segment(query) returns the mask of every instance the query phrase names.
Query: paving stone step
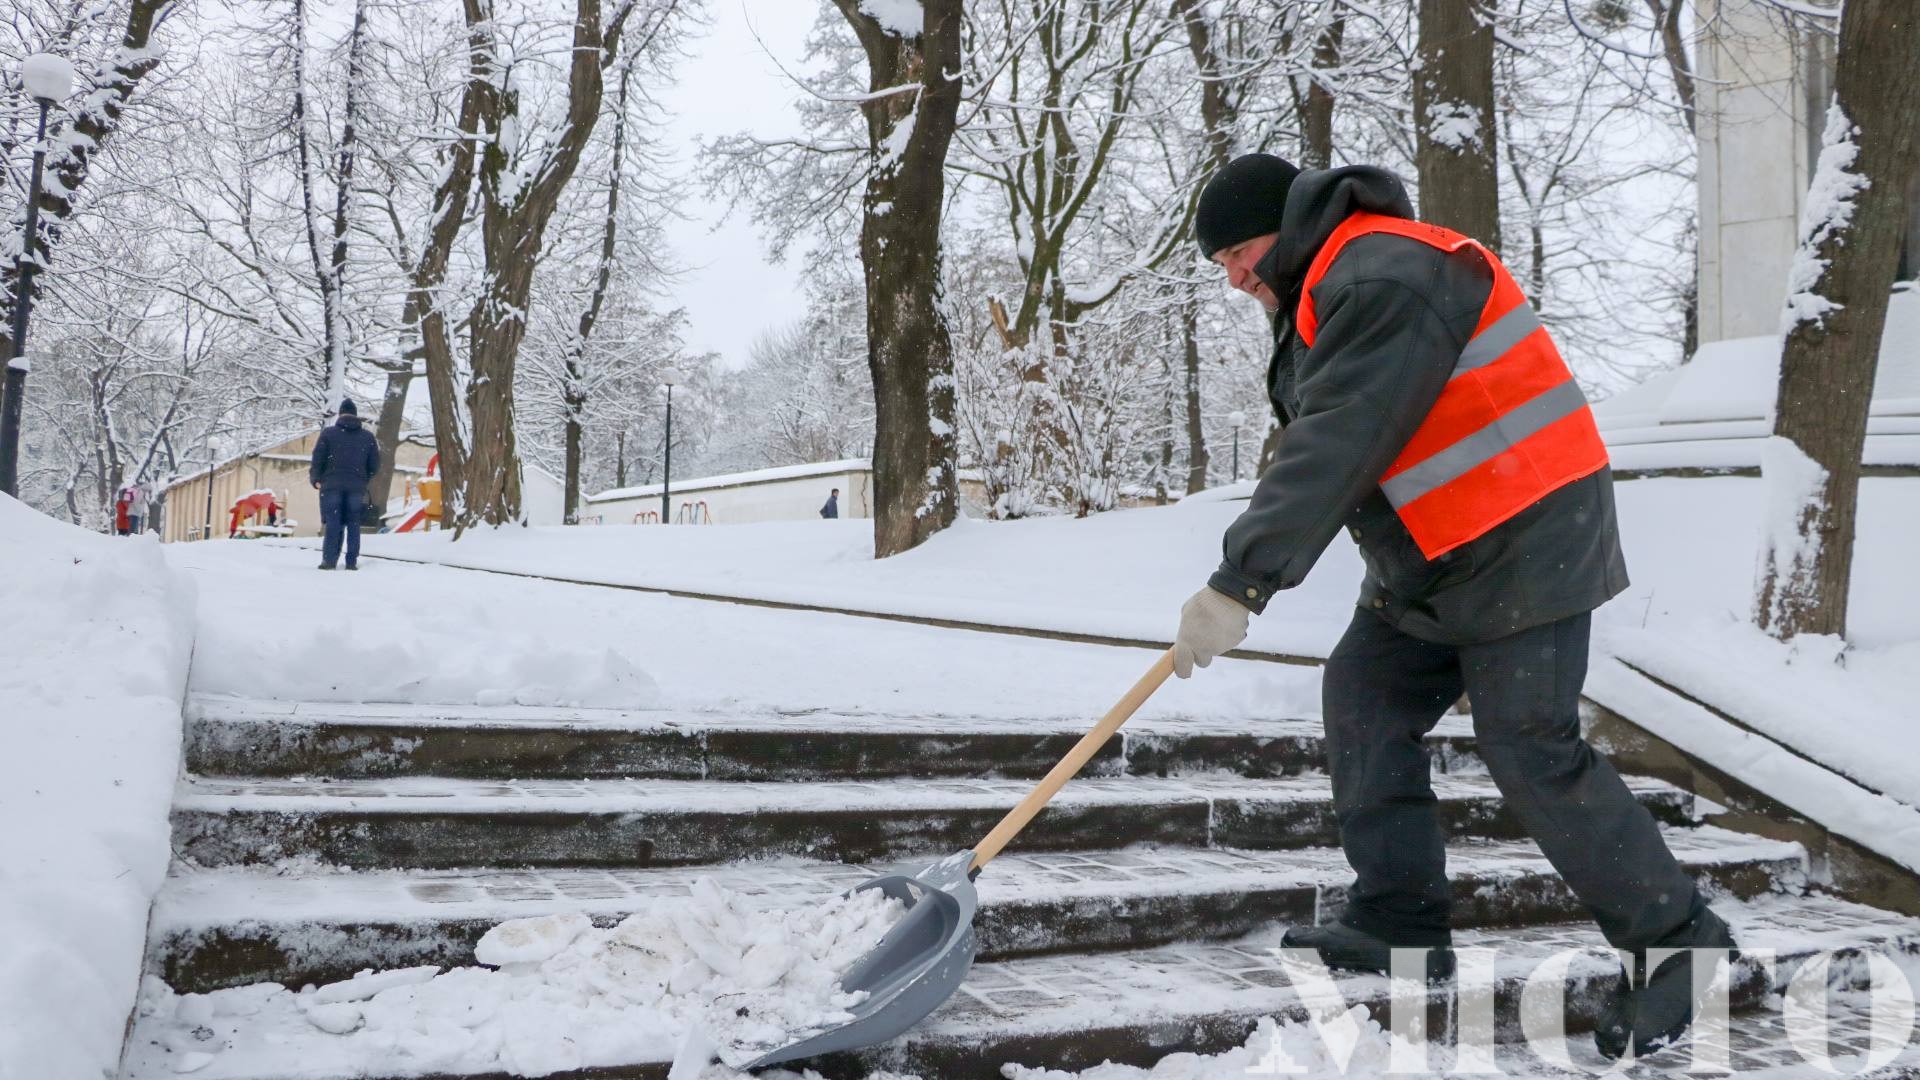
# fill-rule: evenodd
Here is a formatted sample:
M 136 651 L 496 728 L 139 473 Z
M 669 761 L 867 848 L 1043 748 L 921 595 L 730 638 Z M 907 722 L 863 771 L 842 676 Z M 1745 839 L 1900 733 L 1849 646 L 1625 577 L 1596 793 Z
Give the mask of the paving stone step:
M 264 981 L 325 984 L 367 968 L 471 964 L 473 945 L 489 927 L 509 919 L 580 910 L 609 925 L 659 896 L 683 896 L 704 876 L 771 907 L 804 906 L 897 867 L 784 860 L 722 867 L 631 870 L 441 871 L 280 874 L 258 869 L 176 870 L 156 899 L 151 922 L 148 968 L 180 992 L 197 992 Z M 1351 872 L 1339 850 L 1314 848 L 1285 852 L 1146 847 L 1116 851 L 1006 855 L 978 879 L 982 905 L 976 923 L 984 959 L 1234 938 L 1277 923 L 1309 922 L 1338 911 Z M 1462 841 L 1448 851 L 1460 927 L 1516 926 L 1579 919 L 1582 911 L 1531 841 Z M 1806 883 L 1806 858 L 1800 846 L 1706 827 L 1668 830 L 1669 845 L 1702 882 L 1717 893 L 1750 898 L 1781 889 L 1799 891 Z
M 855 863 L 943 855 L 975 843 L 1031 788 L 1024 780 L 925 780 L 909 784 L 682 781 L 482 781 L 430 778 L 329 782 L 188 777 L 177 791 L 172 819 L 174 854 L 204 867 L 308 859 L 352 868 L 633 867 L 711 863 L 786 855 Z M 1070 783 L 1017 840 L 1023 852 L 1108 849 L 1141 843 L 1267 849 L 1336 845 L 1337 833 L 1327 781 L 1319 775 L 1269 779 L 1197 776 L 1176 778 L 1086 778 Z M 1513 840 L 1522 832 L 1487 776 L 1436 776 L 1433 785 L 1449 835 Z M 1657 780 L 1632 780 L 1636 795 L 1661 821 L 1682 825 L 1692 809 L 1691 795 Z
M 949 1004 L 896 1043 L 821 1065 L 828 1077 L 856 1077 L 873 1068 L 891 1068 L 949 1080 L 987 1080 L 1005 1060 L 1082 1070 L 1106 1060 L 1145 1066 L 1176 1049 L 1213 1053 L 1242 1043 L 1262 1014 L 1304 1020 L 1317 1000 L 1299 992 L 1283 961 L 1266 951 L 1277 943 L 1277 935 L 1259 935 L 1234 943 L 1201 943 L 1091 956 L 1048 956 L 981 965 Z M 1769 897 L 1718 906 L 1745 946 L 1780 950 L 1780 987 L 1797 962 L 1821 951 L 1850 957 L 1868 950 L 1914 955 L 1920 951 L 1920 921 L 1818 895 Z M 1614 958 L 1590 923 L 1467 932 L 1456 935 L 1457 948 L 1496 950 L 1495 1034 L 1502 1043 L 1520 1043 L 1519 993 L 1525 975 L 1540 961 L 1570 949 L 1583 951 L 1568 967 L 1564 1004 L 1569 1033 L 1590 1033 Z M 1742 1070 L 1800 1063 L 1775 1012 L 1744 1026 L 1730 1053 Z M 1382 1024 L 1391 1022 L 1389 980 L 1376 976 L 1343 975 L 1336 980 L 1344 1005 L 1364 1003 Z M 1427 1029 L 1436 1040 L 1452 1039 L 1454 987 L 1446 986 L 1428 994 Z M 1760 1006 L 1767 987 L 1750 961 L 1734 977 L 1734 1008 L 1745 1012 Z M 1570 1049 L 1596 1071 L 1601 1064 L 1588 1038 L 1569 1038 Z M 1866 1017 L 1854 1013 L 1842 1027 L 1863 1043 Z M 1847 984 L 1865 972 L 1839 962 L 1833 976 Z
M 1244 1043 L 1262 1015 L 1297 1021 L 1362 1004 L 1378 1022 L 1391 1024 L 1391 987 L 1381 976 L 1334 974 L 1335 1000 L 1299 979 L 1307 970 L 1273 954 L 1276 931 L 1228 942 L 1183 944 L 1092 955 L 1035 957 L 977 964 L 955 997 L 913 1031 L 882 1047 L 807 1063 L 832 1080 L 853 1080 L 879 1068 L 913 1073 L 930 1080 L 984 1080 L 1000 1077 L 1003 1062 L 1082 1070 L 1108 1061 L 1145 1066 L 1176 1052 L 1218 1052 Z M 1871 953 L 1920 956 L 1920 921 L 1818 895 L 1775 895 L 1717 905 L 1746 949 L 1776 949 L 1778 962 L 1770 983 L 1750 960 L 1741 961 L 1733 979 L 1735 1019 L 1726 1042 L 1727 1058 L 1738 1076 L 1773 1069 L 1776 1077 L 1822 1075 L 1790 1045 L 1780 1012 L 1762 1007 L 1802 963 L 1822 952 L 1837 961 L 1828 970 L 1829 1052 L 1836 1057 L 1865 1050 L 1873 1022 L 1860 993 L 1867 965 L 1852 961 Z M 1421 1005 L 1437 1065 L 1446 1061 L 1445 1045 L 1453 1039 L 1462 985 L 1469 1005 L 1491 982 L 1494 1031 L 1505 1067 L 1532 1077 L 1592 1075 L 1602 1069 L 1588 1037 L 1613 956 L 1587 924 L 1461 932 L 1455 942 L 1462 950 L 1491 950 L 1492 979 L 1473 977 L 1427 989 Z M 1571 952 L 1561 985 L 1572 1072 L 1544 1066 L 1521 1041 L 1520 990 L 1536 965 Z M 233 1044 L 194 1074 L 209 1080 L 268 1080 L 240 1064 L 263 1050 L 242 1019 L 221 1016 L 207 1025 L 207 1045 Z M 331 1038 L 317 1032 L 274 1045 L 274 1080 L 335 1080 L 321 1058 Z M 137 1026 L 129 1043 L 127 1080 L 170 1076 L 172 1054 L 152 1032 Z M 611 1062 L 551 1075 L 571 1080 L 667 1077 L 666 1062 Z M 1634 1067 L 1628 1076 L 1678 1078 L 1693 1064 L 1684 1048 Z M 1873 1076 L 1910 1076 L 1920 1065 L 1911 1054 Z
M 894 777 L 1035 777 L 1043 776 L 1085 732 L 1086 721 L 854 715 L 814 711 L 740 716 L 714 713 L 543 708 L 302 703 L 200 696 L 189 703 L 185 751 L 188 771 L 201 776 L 378 778 L 408 775 L 498 779 L 590 779 L 631 778 L 800 781 Z M 1160 775 L 1217 770 L 1252 777 L 1293 776 L 1325 764 L 1319 720 L 1283 719 L 1227 723 L 1162 719 L 1135 721 L 1096 755 L 1085 776 Z M 1449 716 L 1428 740 L 1439 772 L 1477 771 L 1469 717 Z

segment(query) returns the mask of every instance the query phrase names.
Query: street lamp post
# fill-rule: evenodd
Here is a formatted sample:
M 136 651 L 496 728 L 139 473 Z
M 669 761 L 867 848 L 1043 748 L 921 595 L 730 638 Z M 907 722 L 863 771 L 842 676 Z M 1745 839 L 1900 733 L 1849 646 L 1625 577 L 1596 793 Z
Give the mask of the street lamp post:
M 206 500 L 202 540 L 212 539 L 211 525 L 213 506 L 213 489 L 216 470 L 211 454 L 210 446 L 212 425 L 209 423 L 204 442 L 204 449 L 207 457 Z
M 1233 466 L 1232 481 L 1237 482 L 1239 478 L 1239 454 L 1240 432 L 1247 419 L 1245 412 L 1235 409 L 1228 418 L 1233 430 Z
M 676 368 L 668 367 L 661 372 L 660 377 L 666 388 L 666 402 L 665 425 L 663 481 L 661 524 L 671 523 L 670 499 L 671 470 L 672 398 L 673 386 L 683 378 Z
M 24 390 L 28 369 L 25 348 L 32 294 L 32 278 L 37 266 L 34 255 L 38 210 L 38 201 L 46 149 L 45 139 L 48 114 L 52 104 L 71 95 L 74 78 L 73 66 L 64 58 L 46 52 L 28 56 L 20 66 L 22 89 L 39 103 L 39 120 L 25 205 L 25 227 L 16 265 L 14 307 L 12 315 L 11 345 L 0 402 L 0 492 L 17 497 L 18 457 Z

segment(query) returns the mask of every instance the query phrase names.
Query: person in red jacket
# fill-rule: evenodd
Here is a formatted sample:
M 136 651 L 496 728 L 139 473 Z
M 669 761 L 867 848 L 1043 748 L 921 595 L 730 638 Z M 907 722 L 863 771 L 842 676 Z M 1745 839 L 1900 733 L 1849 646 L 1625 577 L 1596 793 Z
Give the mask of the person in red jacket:
M 1314 949 L 1330 966 L 1387 972 L 1395 949 L 1421 950 L 1430 978 L 1453 972 L 1444 837 L 1422 738 L 1465 691 L 1471 702 L 1477 749 L 1506 803 L 1616 947 L 1632 960 L 1608 999 L 1595 1041 L 1606 1056 L 1649 1053 L 1684 1033 L 1697 1006 L 1687 951 L 1647 970 L 1650 949 L 1732 949 L 1732 935 L 1673 857 L 1651 815 L 1579 732 L 1578 701 L 1587 666 L 1591 611 L 1626 587 L 1606 453 L 1583 394 L 1521 289 L 1492 253 L 1469 237 L 1416 220 L 1402 183 L 1387 171 L 1365 166 L 1302 172 L 1275 156 L 1253 153 L 1230 162 L 1203 188 L 1195 221 L 1200 250 L 1275 317 L 1275 342 L 1266 385 L 1283 432 L 1245 511 L 1226 529 L 1221 566 L 1182 609 L 1173 660 L 1181 678 L 1242 641 L 1251 616 L 1304 578 L 1337 532 L 1348 531 L 1367 568 L 1355 614 L 1323 669 L 1323 705 L 1328 763 L 1343 848 L 1357 876 L 1337 923 L 1288 930 L 1285 945 Z

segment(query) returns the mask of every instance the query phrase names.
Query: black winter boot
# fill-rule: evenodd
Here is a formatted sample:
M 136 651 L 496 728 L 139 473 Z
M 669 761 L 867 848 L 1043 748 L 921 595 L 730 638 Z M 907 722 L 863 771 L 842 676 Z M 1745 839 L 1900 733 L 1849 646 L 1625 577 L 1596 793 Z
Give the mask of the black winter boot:
M 1604 996 L 1594 1033 L 1596 1047 L 1601 1055 L 1608 1060 L 1616 1060 L 1625 1054 L 1631 1041 L 1634 978 L 1624 966 L 1618 971 L 1612 984 L 1603 989 Z M 1640 962 L 1636 957 L 1633 961 L 1635 972 L 1640 967 Z
M 1391 974 L 1393 945 L 1384 939 L 1341 923 L 1292 927 L 1282 937 L 1283 948 L 1312 948 L 1330 969 Z M 1451 978 L 1455 969 L 1455 956 L 1450 946 L 1397 946 L 1403 948 L 1425 948 L 1426 977 L 1430 982 Z
M 1636 1061 L 1674 1044 L 1688 1031 L 1712 981 L 1711 974 L 1704 971 L 1700 986 L 1695 987 L 1693 974 L 1694 950 L 1725 950 L 1729 964 L 1736 958 L 1736 943 L 1726 923 L 1704 905 L 1694 917 L 1660 943 L 1658 948 L 1683 950 L 1665 959 L 1650 975 L 1646 974 L 1646 957 L 1639 953 L 1632 958 L 1633 977 L 1630 985 L 1624 968 L 1616 991 L 1604 1005 L 1595 1030 L 1596 1049 L 1609 1060 L 1621 1057 L 1630 1045 Z M 1700 962 L 1718 964 L 1719 957 L 1709 952 Z
M 1704 907 L 1681 931 L 1685 941 L 1662 944 L 1669 948 L 1682 948 L 1682 953 L 1667 958 L 1649 975 L 1634 1004 L 1633 1049 L 1637 1060 L 1673 1044 L 1688 1030 L 1711 982 L 1712 966 L 1705 969 L 1699 988 L 1694 986 L 1692 950 L 1725 950 L 1727 961 L 1732 962 L 1736 944 L 1727 924 L 1709 909 Z M 1712 952 L 1700 958 L 1703 964 L 1716 965 L 1720 957 Z

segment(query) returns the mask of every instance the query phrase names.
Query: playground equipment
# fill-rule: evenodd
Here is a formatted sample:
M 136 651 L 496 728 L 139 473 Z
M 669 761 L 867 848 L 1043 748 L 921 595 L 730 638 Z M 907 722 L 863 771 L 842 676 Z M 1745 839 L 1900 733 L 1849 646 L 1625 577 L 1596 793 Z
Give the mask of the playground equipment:
M 636 513 L 633 517 L 633 524 L 658 524 L 660 519 L 658 512 L 649 510 Z
M 242 496 L 233 503 L 230 512 L 229 539 L 244 533 L 249 536 L 266 535 L 283 535 L 291 532 L 291 528 L 280 520 L 285 509 L 271 489 L 259 489 Z
M 712 520 L 708 505 L 704 499 L 691 503 L 682 503 L 676 516 L 676 522 L 683 524 L 712 524 Z
M 429 460 L 424 476 L 417 480 L 407 479 L 404 506 L 399 524 L 394 528 L 394 532 L 423 531 L 439 526 L 442 515 L 442 479 L 437 475 L 438 456 L 437 452 Z

